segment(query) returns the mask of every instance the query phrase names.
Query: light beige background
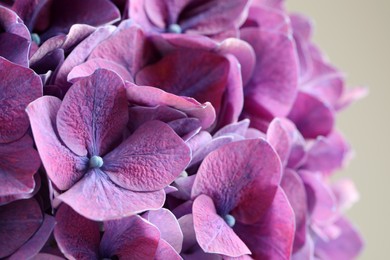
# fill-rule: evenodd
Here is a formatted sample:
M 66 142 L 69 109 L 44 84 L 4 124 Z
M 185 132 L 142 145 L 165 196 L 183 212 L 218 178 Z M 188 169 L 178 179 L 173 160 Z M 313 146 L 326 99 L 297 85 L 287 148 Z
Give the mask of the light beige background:
M 353 86 L 360 85 L 369 86 L 370 93 L 367 98 L 355 104 L 340 114 L 337 120 L 337 124 L 352 145 L 356 153 L 355 158 L 345 170 L 339 174 L 353 178 L 360 192 L 361 200 L 348 213 L 353 222 L 359 227 L 366 241 L 366 249 L 358 259 L 371 260 L 390 259 L 390 134 L 390 0 L 287 0 L 287 6 L 289 10 L 307 14 L 315 20 L 315 41 L 328 55 L 333 63 L 346 73 L 348 85 Z

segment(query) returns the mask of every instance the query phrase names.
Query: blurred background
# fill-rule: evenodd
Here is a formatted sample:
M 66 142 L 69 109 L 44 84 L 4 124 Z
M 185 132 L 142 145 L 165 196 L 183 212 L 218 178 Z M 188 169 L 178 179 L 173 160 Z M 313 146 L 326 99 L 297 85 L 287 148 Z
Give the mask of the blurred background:
M 390 0 L 329 0 L 323 1 L 303 0 L 297 1 L 287 0 L 287 9 L 293 12 L 298 12 L 309 16 L 315 21 L 314 41 L 326 52 L 333 64 L 346 74 L 348 86 L 369 86 L 369 96 L 345 110 L 337 117 L 337 126 L 343 132 L 355 151 L 355 156 L 346 169 L 337 175 L 353 178 L 360 193 L 361 199 L 347 214 L 354 224 L 359 227 L 366 241 L 366 247 L 363 253 L 358 259 L 390 259 L 389 251 L 390 221 L 390 168 L 386 163 L 390 163 Z

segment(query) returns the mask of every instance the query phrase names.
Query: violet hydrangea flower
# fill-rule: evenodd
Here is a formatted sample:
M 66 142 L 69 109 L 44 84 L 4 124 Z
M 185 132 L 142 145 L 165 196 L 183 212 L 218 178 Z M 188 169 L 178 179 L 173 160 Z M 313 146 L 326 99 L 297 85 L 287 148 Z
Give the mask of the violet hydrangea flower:
M 114 73 L 103 69 L 97 71 L 91 76 L 80 80 L 73 85 L 62 102 L 54 97 L 43 97 L 30 104 L 27 110 L 31 123 L 38 150 L 48 175 L 55 187 L 65 192 L 56 197 L 69 205 L 80 214 L 88 218 L 98 220 L 104 220 L 127 216 L 150 209 L 159 209 L 164 202 L 165 196 L 164 188 L 176 178 L 189 162 L 190 156 L 189 148 L 185 144 L 166 124 L 158 121 L 151 121 L 144 124 L 122 142 L 122 136 L 128 120 L 128 113 L 126 93 L 122 80 Z

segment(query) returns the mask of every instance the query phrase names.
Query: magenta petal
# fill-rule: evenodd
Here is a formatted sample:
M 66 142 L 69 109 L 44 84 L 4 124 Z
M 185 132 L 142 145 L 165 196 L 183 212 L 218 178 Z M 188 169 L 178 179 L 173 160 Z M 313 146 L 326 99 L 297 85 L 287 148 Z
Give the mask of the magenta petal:
M 179 218 L 178 221 L 179 224 L 183 234 L 183 242 L 182 251 L 185 252 L 192 247 L 197 244 L 196 236 L 194 228 L 193 216 L 192 214 L 188 214 Z
M 244 137 L 245 136 L 249 126 L 250 121 L 246 119 L 227 125 L 217 131 L 213 136 L 213 138 L 215 138 L 231 134 L 236 134 Z
M 309 149 L 307 155 L 307 159 L 304 164 L 302 168 L 306 169 L 310 171 L 320 171 L 324 173 L 329 174 L 343 167 L 350 152 L 350 148 L 341 134 L 334 130 L 326 137 L 319 136 L 317 138 Z
M 116 73 L 103 69 L 99 69 L 89 77 L 81 79 L 72 86 L 67 93 L 58 111 L 57 120 L 57 126 L 58 132 L 63 142 L 75 153 L 81 156 L 103 155 L 113 148 L 112 146 L 122 137 L 122 133 L 127 123 L 128 117 L 127 109 L 128 110 L 126 94 L 123 82 Z
M 332 184 L 331 188 L 337 200 L 338 208 L 339 206 L 340 211 L 343 211 L 348 209 L 355 203 L 359 200 L 360 196 L 355 185 L 352 180 L 344 178 L 338 180 L 333 184 Z
M 318 224 L 326 224 L 331 222 L 338 215 L 337 208 L 337 202 L 335 197 L 331 189 L 328 185 L 324 177 L 319 173 L 312 172 L 301 170 L 299 174 L 303 181 L 305 185 L 307 191 L 307 195 L 309 208 L 308 208 L 311 214 L 312 222 Z
M 30 47 L 31 41 L 27 40 L 24 38 L 15 34 L 4 32 L 0 34 L 0 56 L 5 58 L 8 60 L 20 65 L 24 67 L 28 67 L 28 58 Z
M 42 83 L 39 76 L 35 74 L 32 70 L 13 63 L 1 57 L 0 58 L 0 73 L 1 77 L 0 88 L 0 143 L 7 143 L 18 139 L 25 134 L 29 126 L 28 118 L 25 109 L 28 104 L 42 95 Z
M 2 186 L 0 193 L 0 197 L 10 195 L 15 195 L 25 193 L 31 193 L 35 186 L 34 175 L 40 166 L 40 159 L 38 153 L 33 147 L 33 141 L 29 135 L 26 135 L 15 142 L 4 144 L 0 144 L 0 182 Z
M 159 229 L 161 235 L 161 239 L 165 240 L 169 244 L 176 250 L 177 254 L 181 252 L 183 241 L 183 234 L 177 219 L 173 214 L 173 213 L 166 209 L 163 208 L 158 210 L 153 211 L 149 211 L 142 216 Z
M 248 246 L 252 252 L 252 257 L 255 259 L 275 259 L 286 260 L 290 259 L 291 254 L 295 228 L 294 213 L 282 189 L 278 189 L 276 193 L 275 198 L 270 208 L 261 220 L 253 225 L 244 225 L 238 222 L 234 230 L 239 236 Z
M 247 42 L 234 38 L 230 38 L 225 40 L 219 45 L 218 49 L 218 53 L 223 54 L 221 55 L 231 54 L 235 56 L 239 62 L 241 67 L 242 78 L 243 84 L 248 83 L 253 73 L 254 68 L 256 63 L 256 56 L 253 49 Z
M 2 258 L 8 256 L 13 253 L 33 236 L 36 231 L 38 230 L 42 223 L 43 219 L 43 215 L 40 207 L 38 203 L 35 199 L 30 199 L 28 200 L 20 200 L 0 207 L 0 240 L 2 241 L 0 244 L 0 257 Z
M 99 224 L 98 223 L 85 218 L 78 214 L 71 208 L 63 203 L 57 211 L 55 218 L 57 223 L 54 229 L 54 235 L 58 245 L 62 252 L 67 258 L 80 259 L 97 259 L 100 240 Z
M 336 238 L 329 241 L 324 241 L 320 239 L 316 241 L 315 248 L 315 254 L 322 259 L 355 259 L 359 255 L 363 248 L 364 244 L 363 240 L 361 236 L 353 225 L 343 218 L 339 218 L 335 223 L 337 227 L 341 229 L 341 234 Z
M 119 11 L 111 1 L 107 0 L 85 0 L 81 1 L 73 0 L 57 0 L 51 4 L 51 16 L 52 20 L 51 22 L 52 28 L 44 35 L 48 38 L 54 34 L 63 33 L 67 33 L 70 27 L 74 24 L 86 24 L 94 26 L 98 26 L 112 23 L 120 19 L 120 15 Z M 88 9 L 88 12 L 84 11 Z
M 228 226 L 228 225 L 222 217 L 218 215 L 212 199 L 205 195 L 200 195 L 195 200 L 193 206 L 193 215 L 194 227 L 196 235 L 196 238 L 201 248 L 206 252 L 220 254 L 233 257 L 236 257 L 247 254 L 251 254 L 251 252 L 241 239 L 235 234 L 232 228 Z
M 334 124 L 334 113 L 331 107 L 330 107 L 321 101 L 317 98 L 309 94 L 303 92 L 299 92 L 294 105 L 288 116 L 289 119 L 293 121 L 299 130 L 305 138 L 315 138 L 320 135 L 324 135 L 325 136 L 329 134 L 333 128 Z
M 111 37 L 106 40 L 97 46 L 90 55 L 89 59 L 93 59 L 98 58 L 111 61 L 122 66 L 133 76 L 145 65 L 148 49 L 146 42 L 145 36 L 142 30 L 139 26 L 135 25 L 133 21 L 129 20 L 126 20 L 121 23 Z
M 54 84 L 61 86 L 68 86 L 67 80 L 67 76 L 72 69 L 76 66 L 83 63 L 87 58 L 95 47 L 99 45 L 103 41 L 108 38 L 115 29 L 115 26 L 104 26 L 97 29 L 90 35 L 73 49 L 64 62 L 58 70 Z
M 29 104 L 26 110 L 30 119 L 32 129 L 40 157 L 48 175 L 55 185 L 55 186 L 61 190 L 69 189 L 84 173 L 87 162 L 87 158 L 78 157 L 72 153 L 69 149 L 64 146 L 56 135 L 57 131 L 55 121 L 61 102 L 58 98 L 45 96 Z
M 159 243 L 160 235 L 159 229 L 137 215 L 115 220 L 104 222 L 105 231 L 101 243 L 100 252 L 103 257 L 111 257 L 116 256 L 120 259 L 153 259 Z
M 209 101 L 214 107 L 218 113 L 220 109 L 222 100 L 222 96 L 225 90 L 228 78 L 229 70 L 229 62 L 225 57 L 207 51 L 192 49 L 191 51 L 185 50 L 178 50 L 167 55 L 157 63 L 146 67 L 139 72 L 136 77 L 136 83 L 139 85 L 147 85 L 157 87 L 166 91 L 177 95 L 191 97 L 202 103 Z M 186 62 L 191 59 L 191 62 Z
M 224 216 L 232 210 L 232 214 L 238 221 L 249 224 L 257 221 L 268 208 L 271 204 L 281 178 L 281 164 L 279 158 L 269 144 L 265 141 L 261 139 L 253 139 L 234 142 L 223 146 L 208 155 L 203 161 L 199 169 L 193 186 L 192 195 L 193 198 L 201 194 L 205 194 L 212 198 L 216 206 L 218 213 Z
M 231 27 L 238 28 L 244 21 L 247 15 L 248 0 L 227 0 L 223 1 L 210 1 L 202 2 L 192 1 L 194 7 L 184 9 L 180 16 L 181 20 L 180 24 L 184 31 L 193 32 L 205 35 L 210 35 L 222 32 Z
M 106 174 L 98 169 L 95 169 L 90 171 L 77 183 L 70 189 L 57 198 L 70 206 L 77 212 L 87 218 L 100 221 L 118 218 L 132 215 L 143 211 L 157 209 L 161 208 L 165 200 L 165 194 L 163 190 L 160 190 L 152 192 L 135 192 L 124 189 L 118 186 L 111 181 Z
M 104 157 L 105 165 L 101 168 L 109 177 L 113 182 L 122 187 L 134 191 L 153 191 L 162 189 L 174 181 L 178 175 L 182 172 L 189 163 L 191 154 L 190 150 L 181 138 L 166 124 L 159 121 L 149 121 L 140 127 L 118 147 Z
M 250 106 L 257 106 L 260 111 L 250 111 L 253 114 L 261 113 L 276 116 L 285 116 L 290 110 L 294 102 L 297 93 L 298 73 L 298 61 L 296 55 L 294 43 L 292 39 L 287 35 L 276 32 L 247 28 L 241 31 L 241 38 L 246 41 L 254 48 L 256 55 L 256 64 L 251 81 L 244 87 L 245 95 L 245 99 L 248 104 L 248 110 L 251 110 Z
M 10 260 L 27 259 L 32 256 L 37 255 L 48 240 L 54 228 L 55 224 L 55 219 L 51 216 L 46 214 L 45 213 L 43 222 L 41 226 L 31 238 L 17 251 L 10 258 Z
M 169 243 L 162 239 L 160 239 L 154 258 L 156 260 L 163 260 L 167 259 L 174 260 L 180 260 L 182 259 L 179 254 L 175 250 Z
M 80 78 L 89 76 L 94 73 L 97 69 L 101 68 L 105 69 L 110 70 L 118 74 L 124 81 L 126 80 L 132 82 L 133 82 L 133 78 L 131 74 L 122 66 L 121 65 L 111 61 L 98 58 L 93 59 L 89 60 L 88 61 L 79 65 L 74 67 L 69 73 L 67 79 L 70 82 L 74 82 L 78 80 Z
M 215 110 L 212 105 L 208 102 L 201 104 L 195 100 L 191 98 L 182 97 L 172 94 L 166 92 L 157 88 L 145 86 L 138 86 L 134 84 L 126 82 L 126 87 L 127 95 L 129 102 L 141 105 L 148 106 L 152 106 L 163 105 L 172 107 L 184 112 L 189 116 L 199 118 L 201 122 L 202 127 L 205 129 L 211 126 L 215 120 L 216 115 Z
M 285 169 L 282 180 L 281 185 L 283 189 L 294 212 L 295 220 L 295 234 L 293 250 L 295 252 L 304 246 L 307 232 L 306 231 L 307 224 L 306 220 L 308 212 L 307 205 L 307 200 L 305 187 L 303 182 L 299 176 L 296 172 L 290 169 Z

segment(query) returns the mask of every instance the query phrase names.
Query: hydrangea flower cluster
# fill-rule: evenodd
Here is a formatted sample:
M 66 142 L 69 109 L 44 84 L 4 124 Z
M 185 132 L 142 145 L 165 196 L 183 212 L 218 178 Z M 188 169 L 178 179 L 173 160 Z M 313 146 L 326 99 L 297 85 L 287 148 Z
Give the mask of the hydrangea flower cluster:
M 335 117 L 338 112 L 366 94 L 363 88 L 346 89 L 343 77 L 311 40 L 312 27 L 308 18 L 286 12 L 283 0 L 54 0 L 15 0 L 0 2 L 0 258 L 19 259 L 353 259 L 360 253 L 363 243 L 360 234 L 343 214 L 360 197 L 350 179 L 332 180 L 333 174 L 347 163 L 351 153 L 350 147 L 335 126 Z

